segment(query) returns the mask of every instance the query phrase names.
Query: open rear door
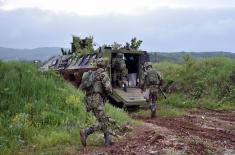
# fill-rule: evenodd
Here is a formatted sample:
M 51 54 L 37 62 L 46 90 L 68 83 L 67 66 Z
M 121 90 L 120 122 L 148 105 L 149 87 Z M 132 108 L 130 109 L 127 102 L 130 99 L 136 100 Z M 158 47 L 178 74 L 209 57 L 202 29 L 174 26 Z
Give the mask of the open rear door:
M 123 106 L 145 106 L 147 105 L 146 100 L 145 100 L 140 88 L 128 88 L 128 90 L 129 91 L 125 92 L 120 88 L 114 88 L 113 90 L 113 94 L 110 96 L 117 102 L 121 102 L 125 105 Z

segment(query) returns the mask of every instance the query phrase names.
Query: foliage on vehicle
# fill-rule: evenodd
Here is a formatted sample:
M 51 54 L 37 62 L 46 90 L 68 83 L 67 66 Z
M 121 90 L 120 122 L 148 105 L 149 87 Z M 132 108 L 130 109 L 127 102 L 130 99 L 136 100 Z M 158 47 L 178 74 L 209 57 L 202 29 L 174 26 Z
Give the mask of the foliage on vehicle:
M 131 47 L 131 49 L 135 49 L 135 50 L 139 49 L 143 41 L 141 40 L 137 40 L 137 38 L 135 37 L 131 39 L 130 49 Z
M 91 36 L 87 37 L 83 39 L 81 39 L 81 38 L 77 36 L 73 36 L 72 47 L 72 53 L 73 53 L 78 56 L 80 57 L 85 55 L 92 54 L 94 52 L 93 43 L 93 37 Z

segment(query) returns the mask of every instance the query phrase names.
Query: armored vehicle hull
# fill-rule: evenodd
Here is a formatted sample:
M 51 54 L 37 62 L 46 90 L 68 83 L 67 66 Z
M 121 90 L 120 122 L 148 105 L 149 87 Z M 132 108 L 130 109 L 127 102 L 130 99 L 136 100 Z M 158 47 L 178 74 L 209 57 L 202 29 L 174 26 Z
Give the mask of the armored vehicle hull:
M 114 50 L 108 46 L 104 48 L 100 48 L 92 53 L 93 54 L 89 54 L 82 56 L 76 56 L 72 54 L 68 54 L 59 56 L 52 57 L 39 68 L 44 71 L 52 70 L 56 71 L 64 77 L 64 79 L 70 82 L 78 88 L 81 82 L 82 76 L 84 72 L 91 70 L 96 70 L 97 68 L 92 64 L 97 58 L 102 57 L 107 61 L 107 71 L 111 77 L 111 81 L 113 88 L 113 94 L 109 96 L 111 101 L 115 103 L 125 107 L 132 106 L 146 106 L 146 102 L 140 88 L 140 84 L 142 81 L 143 72 L 142 74 L 142 66 L 145 62 L 149 60 L 147 53 L 148 52 L 142 51 L 123 49 Z M 118 54 L 116 53 L 123 53 L 125 57 L 125 61 L 128 72 L 128 79 L 127 92 L 123 91 L 124 90 L 116 85 L 113 79 L 113 75 L 116 69 L 111 67 L 113 58 Z

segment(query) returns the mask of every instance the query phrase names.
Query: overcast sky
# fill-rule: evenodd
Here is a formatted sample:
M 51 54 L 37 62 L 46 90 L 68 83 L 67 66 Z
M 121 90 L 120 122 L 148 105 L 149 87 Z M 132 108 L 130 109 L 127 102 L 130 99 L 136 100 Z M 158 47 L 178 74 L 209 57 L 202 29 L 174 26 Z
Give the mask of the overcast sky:
M 122 43 L 128 41 L 135 36 L 143 41 L 142 49 L 150 51 L 161 51 L 165 52 L 176 51 L 228 51 L 235 52 L 235 0 L 0 0 L 0 46 L 15 48 L 57 47 L 69 47 L 73 34 L 83 37 L 93 35 L 96 43 L 100 45 L 105 44 L 110 44 L 115 41 Z

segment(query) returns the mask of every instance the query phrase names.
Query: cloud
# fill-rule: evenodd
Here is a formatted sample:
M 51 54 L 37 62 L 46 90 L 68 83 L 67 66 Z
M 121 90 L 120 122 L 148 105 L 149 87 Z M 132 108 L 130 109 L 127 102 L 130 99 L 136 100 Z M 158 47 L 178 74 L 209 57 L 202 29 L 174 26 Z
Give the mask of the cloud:
M 148 10 L 155 10 L 159 8 L 181 8 L 204 9 L 227 8 L 235 7 L 235 1 L 229 0 L 146 0 L 117 0 L 119 1 L 113 0 L 58 0 L 4 0 L 6 1 L 0 0 L 4 2 L 1 8 L 5 10 L 12 10 L 30 8 L 34 8 L 56 12 L 56 13 L 61 12 L 66 12 L 75 13 L 81 15 L 87 15 L 92 16 L 110 14 L 119 14 L 123 15 L 138 14 L 144 13 Z
M 52 11 L 48 11 L 37 9 L 29 9 L 20 9 L 9 11 L 0 10 L 0 17 L 1 25 L 0 34 L 5 37 L 0 37 L 0 46 L 28 48 L 51 46 L 61 46 L 68 47 L 70 46 L 71 38 L 73 34 L 81 36 L 93 35 L 97 43 L 101 45 L 105 43 L 109 44 L 115 41 L 122 43 L 129 40 L 134 36 L 143 40 L 143 44 L 142 48 L 151 51 L 211 51 L 216 50 L 231 51 L 235 52 L 235 46 L 233 42 L 235 39 L 235 9 L 226 8 L 208 9 L 173 8 L 162 8 L 146 11 L 142 14 L 136 15 L 131 14 L 127 15 L 109 14 L 97 16 L 84 16 L 71 13 L 56 13 Z
M 5 0 L 0 0 L 0 6 L 3 5 Z

